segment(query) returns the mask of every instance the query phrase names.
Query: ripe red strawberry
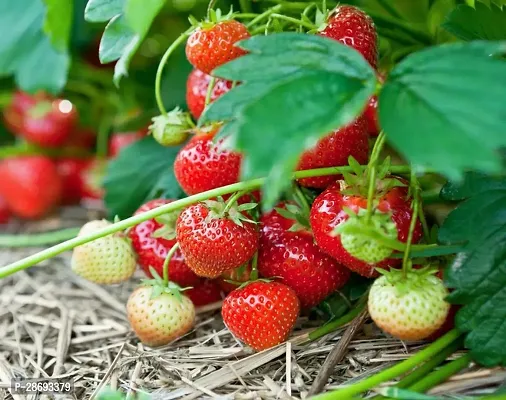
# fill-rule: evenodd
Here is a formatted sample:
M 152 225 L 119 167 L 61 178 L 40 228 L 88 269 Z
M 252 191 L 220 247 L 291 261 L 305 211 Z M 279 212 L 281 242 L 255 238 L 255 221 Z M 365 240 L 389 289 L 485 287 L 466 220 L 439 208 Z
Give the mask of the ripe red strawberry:
M 211 78 L 211 76 L 206 74 L 199 70 L 195 69 L 189 74 L 186 89 L 186 100 L 189 111 L 195 119 L 199 119 L 205 108 L 205 102 Z M 216 78 L 212 92 L 211 90 L 210 102 L 212 102 L 225 93 L 230 90 L 232 86 L 232 82 L 222 79 Z
M 23 121 L 21 134 L 28 142 L 36 144 L 43 147 L 57 147 L 64 144 L 69 138 L 76 125 L 77 118 L 77 112 L 75 107 L 70 101 L 63 99 L 49 100 L 39 101 L 26 112 Z
M 257 351 L 267 349 L 286 341 L 296 322 L 300 309 L 299 301 L 294 291 L 287 286 L 278 282 L 270 282 L 256 281 L 233 291 L 225 298 L 222 308 L 223 320 L 233 335 Z
M 370 99 L 368 103 L 364 113 L 364 117 L 367 123 L 367 132 L 372 136 L 378 136 L 380 130 L 377 112 L 378 102 L 377 96 L 373 95 Z
M 239 22 L 232 20 L 226 20 L 216 23 L 205 22 L 192 33 L 188 39 L 186 46 L 186 55 L 189 62 L 197 69 L 209 75 L 217 67 L 247 53 L 235 45 L 236 42 L 251 37 L 245 25 Z
M 445 301 L 448 291 L 440 279 L 424 270 L 409 270 L 405 279 L 401 270 L 393 270 L 376 280 L 371 287 L 369 295 L 368 307 L 371 318 L 382 330 L 402 340 L 419 340 L 424 339 L 433 334 L 442 326 L 446 319 L 450 308 L 449 304 Z
M 165 345 L 189 332 L 193 326 L 195 318 L 195 309 L 193 304 L 188 297 L 181 294 L 177 295 L 170 291 L 163 288 L 157 289 L 152 286 L 139 286 L 130 296 L 127 303 L 127 316 L 132 329 L 140 340 L 146 345 L 153 347 Z
M 216 281 L 207 279 L 201 279 L 200 282 L 195 285 L 190 289 L 183 292 L 193 302 L 194 306 L 199 307 L 218 302 L 223 299 L 222 295 L 222 291 L 220 285 Z
M 39 101 L 48 100 L 49 96 L 45 92 L 40 92 L 34 95 L 30 95 L 24 92 L 18 90 L 14 94 L 11 102 L 3 111 L 4 122 L 6 127 L 14 134 L 21 134 L 23 129 L 23 123 L 25 116 L 29 109 L 35 105 Z
M 329 295 L 346 284 L 350 276 L 350 271 L 318 248 L 310 231 L 301 226 L 297 231 L 290 231 L 291 227 L 295 224 L 294 220 L 283 217 L 276 210 L 286 210 L 287 205 L 290 210 L 296 206 L 292 204 L 280 203 L 276 209 L 261 217 L 261 235 L 258 259 L 258 270 L 261 276 L 269 278 L 280 277 L 281 282 L 293 289 L 300 301 L 302 308 L 310 308 L 317 305 Z
M 367 198 L 360 194 L 346 194 L 342 191 L 351 188 L 343 181 L 338 181 L 323 192 L 317 197 L 311 209 L 310 222 L 317 245 L 325 252 L 333 257 L 339 262 L 348 268 L 366 277 L 378 276 L 375 266 L 387 269 L 400 264 L 401 260 L 388 258 L 378 263 L 367 263 L 351 255 L 343 246 L 340 235 L 333 234 L 336 228 L 349 219 L 346 209 L 350 209 L 354 214 L 367 208 Z M 396 186 L 380 193 L 377 199 L 376 211 L 387 215 L 391 213 L 390 219 L 395 225 L 397 232 L 397 239 L 402 242 L 406 242 L 412 215 L 411 200 L 408 195 L 408 188 L 403 186 Z M 413 243 L 419 242 L 422 234 L 421 224 L 418 220 L 413 237 Z M 385 181 L 379 182 L 379 186 L 385 185 Z M 397 180 L 402 181 L 399 177 Z M 366 249 L 365 245 L 362 250 Z
M 368 159 L 369 146 L 365 120 L 364 118 L 360 117 L 356 120 L 347 126 L 335 131 L 321 139 L 318 142 L 314 147 L 304 152 L 300 159 L 296 170 L 303 170 L 327 167 L 348 165 L 348 160 L 349 156 L 353 156 L 360 164 L 366 164 Z M 299 183 L 304 186 L 318 188 L 325 188 L 337 179 L 338 175 L 299 179 Z
M 131 228 L 129 234 L 133 247 L 138 256 L 138 263 L 148 277 L 152 277 L 149 267 L 153 267 L 159 276 L 163 276 L 163 265 L 169 251 L 173 247 L 176 242 L 175 235 L 175 225 L 179 212 L 175 212 L 166 214 L 160 217 L 147 220 Z M 199 277 L 194 274 L 185 263 L 184 257 L 178 248 L 172 257 L 169 263 L 169 276 L 170 280 L 184 287 L 197 285 L 200 281 Z M 134 215 L 137 215 L 163 205 L 170 203 L 175 200 L 167 199 L 156 199 L 147 202 L 138 209 Z
M 0 224 L 4 224 L 8 222 L 10 218 L 10 212 L 6 201 L 2 195 L 0 193 Z
M 74 248 L 71 260 L 71 266 L 73 271 L 78 275 L 92 282 L 100 284 L 113 284 L 122 282 L 128 280 L 134 272 L 136 267 L 136 261 L 135 254 L 130 243 L 123 233 L 115 233 L 95 240 Z M 80 230 L 78 236 L 84 236 L 111 225 L 110 222 L 103 220 L 96 220 L 86 223 Z
M 120 152 L 124 148 L 141 139 L 147 135 L 144 130 L 140 131 L 121 133 L 113 133 L 109 140 L 109 157 L 116 157 Z
M 88 160 L 86 164 L 82 170 L 81 168 L 81 179 L 83 184 L 82 189 L 82 199 L 102 199 L 104 195 L 103 183 L 103 179 L 105 175 L 107 165 L 107 161 L 96 158 L 94 159 Z
M 241 154 L 222 148 L 224 141 L 213 142 L 213 138 L 217 130 L 209 132 L 196 134 L 179 152 L 174 163 L 174 171 L 177 181 L 188 196 L 223 186 L 238 182 L 240 172 Z
M 229 270 L 222 273 L 220 278 L 216 279 L 221 288 L 225 293 L 229 293 L 238 288 L 240 284 L 246 282 L 250 280 L 251 274 L 251 266 L 250 264 Z M 227 281 L 237 282 L 239 284 L 235 284 Z
M 83 187 L 84 184 L 82 179 L 83 171 L 87 166 L 89 162 L 88 160 L 71 158 L 65 158 L 56 160 L 56 166 L 62 182 L 62 204 L 73 204 L 77 203 L 82 199 L 84 190 Z
M 49 158 L 42 156 L 23 156 L 5 159 L 0 164 L 0 192 L 12 213 L 22 218 L 34 219 L 42 217 L 59 204 L 62 192 L 62 183 L 55 165 Z
M 182 211 L 178 219 L 176 230 L 177 239 L 188 266 L 199 276 L 211 278 L 215 278 L 226 271 L 240 266 L 250 260 L 258 248 L 259 234 L 255 224 L 249 221 L 242 211 L 247 204 L 239 206 L 233 205 L 229 211 L 225 211 L 225 202 L 208 200 L 191 206 Z
M 326 23 L 319 32 L 320 35 L 337 40 L 348 46 L 352 47 L 362 54 L 374 69 L 377 67 L 378 58 L 377 37 L 376 29 L 373 20 L 359 8 L 348 5 L 338 5 L 331 13 Z

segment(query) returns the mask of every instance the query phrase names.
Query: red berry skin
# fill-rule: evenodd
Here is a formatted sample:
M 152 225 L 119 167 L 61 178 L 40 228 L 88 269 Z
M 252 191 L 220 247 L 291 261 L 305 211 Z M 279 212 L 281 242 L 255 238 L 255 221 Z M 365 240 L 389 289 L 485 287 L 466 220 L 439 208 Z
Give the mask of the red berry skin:
M 277 282 L 267 282 L 257 281 L 235 290 L 228 295 L 223 302 L 222 311 L 223 320 L 232 334 L 257 351 L 270 348 L 287 340 L 294 326 L 300 311 L 299 301 L 294 291 L 284 284 Z
M 211 76 L 206 74 L 199 70 L 195 69 L 189 74 L 186 89 L 186 100 L 189 111 L 194 118 L 198 120 L 203 112 L 205 107 L 205 102 L 211 78 Z M 213 89 L 211 92 L 210 102 L 212 102 L 222 95 L 230 90 L 233 82 L 217 78 L 216 77 Z
M 352 123 L 342 128 L 331 133 L 318 141 L 316 145 L 302 154 L 296 170 L 305 170 L 319 168 L 348 165 L 348 160 L 349 156 L 353 156 L 360 164 L 366 164 L 368 160 L 369 145 L 365 119 L 360 117 Z M 299 182 L 302 186 L 324 189 L 340 177 L 337 174 L 330 176 L 325 176 L 300 179 Z
M 222 290 L 219 284 L 215 280 L 202 279 L 190 289 L 184 291 L 185 295 L 190 298 L 190 299 L 196 307 L 199 307 L 218 302 L 223 299 L 222 294 Z
M 59 99 L 51 100 L 50 108 L 48 111 L 40 115 L 33 113 L 34 107 L 41 105 L 38 103 L 25 114 L 22 127 L 22 136 L 29 142 L 44 147 L 57 147 L 63 145 L 69 138 L 74 128 L 77 121 L 77 112 L 75 107 L 67 100 Z
M 179 245 L 189 267 L 199 276 L 210 278 L 216 278 L 224 272 L 238 267 L 250 260 L 258 248 L 259 236 L 257 228 L 254 224 L 244 221 L 241 226 L 227 218 L 213 218 L 206 220 L 210 212 L 206 205 L 198 203 L 183 210 L 178 218 L 176 232 Z
M 1 194 L 0 196 L 0 224 L 5 224 L 9 221 L 10 217 L 10 211 L 8 207 L 7 203 L 5 199 Z
M 251 37 L 245 25 L 239 22 L 232 20 L 220 22 L 209 28 L 198 28 L 189 36 L 186 46 L 186 55 L 189 62 L 197 69 L 209 75 L 217 67 L 245 54 L 247 52 L 235 46 L 236 42 Z
M 176 239 L 171 240 L 160 237 L 153 237 L 154 232 L 162 227 L 162 224 L 158 222 L 153 218 L 136 225 L 129 230 L 129 234 L 134 250 L 138 256 L 138 264 L 148 277 L 152 277 L 148 267 L 153 267 L 159 276 L 163 277 L 163 265 L 169 251 L 176 243 Z M 186 264 L 184 257 L 178 248 L 169 262 L 169 279 L 183 287 L 198 285 L 201 279 L 193 273 Z M 156 199 L 147 202 L 138 209 L 134 215 L 137 215 L 163 205 L 168 204 L 174 201 L 170 199 Z
M 294 290 L 298 297 L 302 308 L 307 309 L 317 305 L 329 295 L 344 286 L 351 276 L 350 270 L 339 264 L 331 257 L 318 248 L 314 241 L 312 234 L 308 231 L 303 230 L 294 232 L 288 231 L 294 222 L 281 216 L 275 209 L 261 218 L 261 235 L 258 259 L 258 269 L 261 276 L 269 278 L 280 277 L 282 282 Z M 277 207 L 284 208 L 284 204 L 280 203 Z
M 374 269 L 378 267 L 386 269 L 397 266 L 403 261 L 399 259 L 387 259 L 376 265 L 370 265 L 350 255 L 343 247 L 339 236 L 331 236 L 335 228 L 348 219 L 348 215 L 343 209 L 348 208 L 357 213 L 360 208 L 367 209 L 367 199 L 359 195 L 346 195 L 341 193 L 340 185 L 344 181 L 338 181 L 323 192 L 316 198 L 311 209 L 310 222 L 316 243 L 323 251 L 351 270 L 365 277 L 376 277 L 379 273 Z M 397 239 L 402 242 L 406 242 L 412 215 L 411 200 L 408 196 L 408 187 L 394 187 L 378 199 L 377 209 L 382 212 L 392 214 L 392 220 L 395 224 L 398 232 Z M 417 243 L 422 235 L 421 222 L 417 221 L 413 236 L 413 243 Z
M 325 28 L 318 33 L 321 35 L 339 41 L 348 46 L 353 48 L 362 54 L 372 67 L 376 69 L 378 61 L 377 34 L 372 18 L 356 7 L 348 5 L 338 5 L 330 15 Z
M 3 110 L 4 123 L 8 130 L 15 134 L 21 134 L 23 129 L 23 123 L 25 116 L 29 109 L 35 105 L 38 101 L 47 100 L 49 99 L 48 95 L 43 92 L 40 92 L 34 95 L 30 95 L 19 90 L 14 93 L 11 103 Z
M 60 202 L 62 191 L 62 182 L 55 165 L 49 158 L 42 156 L 24 156 L 5 159 L 0 165 L 0 191 L 12 213 L 22 218 L 31 219 L 36 219 L 45 215 L 55 207 Z
M 85 199 L 99 200 L 103 198 L 104 194 L 104 190 L 102 186 L 102 182 L 105 174 L 106 162 L 102 160 L 96 158 L 87 161 L 85 166 L 81 169 L 82 193 L 82 198 Z
M 380 130 L 377 112 L 378 104 L 378 100 L 376 94 L 370 98 L 370 99 L 368 104 L 364 112 L 364 117 L 367 123 L 367 130 L 370 136 L 378 136 Z
M 88 160 L 69 158 L 62 159 L 57 159 L 56 164 L 57 170 L 62 182 L 62 198 L 61 200 L 62 204 L 76 204 L 83 198 L 84 188 L 84 184 L 82 178 L 84 169 L 85 169 L 89 162 Z
M 145 131 L 136 131 L 138 132 L 116 133 L 112 134 L 109 141 L 109 153 L 110 157 L 116 157 L 121 151 L 123 149 L 128 146 L 145 137 Z
M 178 154 L 174 163 L 174 172 L 177 180 L 181 187 L 187 195 L 192 195 L 223 186 L 238 182 L 240 173 L 241 158 L 240 154 L 220 147 L 223 142 L 214 143 L 212 139 L 215 133 L 211 132 L 206 134 L 197 134 L 182 148 Z

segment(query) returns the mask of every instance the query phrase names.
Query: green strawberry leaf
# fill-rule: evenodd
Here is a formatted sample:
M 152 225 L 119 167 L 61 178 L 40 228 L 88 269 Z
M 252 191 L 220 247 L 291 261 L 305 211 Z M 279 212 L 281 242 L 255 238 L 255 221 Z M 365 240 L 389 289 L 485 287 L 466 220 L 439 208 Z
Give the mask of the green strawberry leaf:
M 464 307 L 457 313 L 456 324 L 459 330 L 467 333 L 465 343 L 474 359 L 485 366 L 506 365 L 506 327 L 503 322 L 506 318 L 506 277 L 504 273 L 506 266 L 506 178 L 497 178 L 481 177 L 483 184 L 476 184 L 477 174 L 468 174 L 464 182 L 455 187 L 455 198 L 468 197 L 447 218 L 439 231 L 439 241 L 452 243 L 466 241 L 467 245 L 455 258 L 453 262 L 445 272 L 445 283 L 454 290 L 448 299 L 453 303 L 460 304 Z
M 85 11 L 85 20 L 89 22 L 105 22 L 111 19 L 117 15 L 122 13 L 123 11 L 125 0 L 89 0 L 86 6 Z
M 417 168 L 432 168 L 452 178 L 460 178 L 467 169 L 485 172 L 499 172 L 503 167 L 498 149 L 506 145 L 506 104 L 504 100 L 504 87 L 506 87 L 505 60 L 492 56 L 506 50 L 506 42 L 472 42 L 450 44 L 429 48 L 411 55 L 394 68 L 379 95 L 379 114 L 380 122 L 391 144 L 397 149 Z
M 154 19 L 160 11 L 166 0 L 90 0 L 86 9 L 85 14 L 86 19 L 91 22 L 101 22 L 109 20 L 104 32 L 100 45 L 99 54 L 101 62 L 106 63 L 117 60 L 114 71 L 113 81 L 118 86 L 122 77 L 128 75 L 128 69 L 132 58 L 140 46 L 148 32 Z
M 149 29 L 154 19 L 158 14 L 165 3 L 165 0 L 126 0 L 124 11 L 126 19 L 129 25 L 135 32 L 141 36 L 145 35 Z
M 506 40 L 506 9 L 502 9 L 494 4 L 490 4 L 490 6 L 477 2 L 474 8 L 464 4 L 458 5 L 448 16 L 442 27 L 459 38 L 466 41 L 475 40 Z
M 127 147 L 113 160 L 109 163 L 106 176 L 104 180 L 105 194 L 105 202 L 109 215 L 118 215 L 122 218 L 132 215 L 139 206 L 148 200 L 159 197 L 177 199 L 184 197 L 184 194 L 176 181 L 172 166 L 180 147 L 162 147 L 149 136 Z
M 56 94 L 60 92 L 66 83 L 70 62 L 70 58 L 67 48 L 70 31 L 69 26 L 72 20 L 71 6 L 60 8 L 56 6 L 56 0 L 46 1 L 50 6 L 50 10 L 46 10 L 45 4 L 39 0 L 27 0 L 23 2 L 11 2 L 5 1 L 0 3 L 0 25 L 6 33 L 0 37 L 0 76 L 14 76 L 16 85 L 23 90 L 29 92 L 44 90 Z M 58 49 L 53 46 L 51 40 L 58 45 Z M 59 21 L 59 18 L 68 20 L 65 22 Z
M 72 25 L 73 8 L 74 4 L 72 1 L 64 0 L 43 0 L 47 8 L 43 29 L 46 34 L 50 37 L 52 45 L 58 50 L 63 52 L 68 49 Z
M 470 172 L 465 175 L 465 179 L 461 181 L 449 181 L 441 188 L 440 196 L 443 200 L 456 201 L 466 199 L 474 195 L 496 189 L 506 189 L 506 181 L 504 177 L 498 176 L 490 176 L 480 173 Z
M 241 47 L 250 51 L 247 55 L 218 68 L 214 73 L 218 76 L 243 83 L 212 103 L 200 123 L 222 120 L 231 121 L 235 148 L 246 154 L 246 161 L 243 166 L 242 173 L 244 179 L 267 175 L 262 198 L 264 209 L 271 209 L 290 184 L 289 176 L 295 168 L 299 156 L 307 146 L 331 131 L 339 128 L 350 122 L 359 115 L 375 88 L 376 82 L 375 73 L 359 53 L 337 41 L 315 35 L 296 33 L 281 33 L 276 35 L 256 36 L 240 43 Z M 280 46 L 291 49 L 289 53 L 278 54 Z M 259 133 L 270 140 L 259 140 Z

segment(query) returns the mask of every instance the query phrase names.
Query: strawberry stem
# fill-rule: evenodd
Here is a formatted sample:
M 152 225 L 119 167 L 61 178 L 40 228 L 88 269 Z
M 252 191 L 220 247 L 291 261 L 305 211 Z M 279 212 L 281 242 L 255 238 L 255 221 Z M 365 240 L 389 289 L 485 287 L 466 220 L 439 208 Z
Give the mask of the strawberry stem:
M 411 170 L 411 176 L 410 185 L 413 190 L 412 213 L 404 254 L 402 268 L 404 278 L 406 278 L 408 270 L 410 266 L 409 258 L 412 245 L 413 236 L 419 214 L 420 202 L 419 187 L 415 172 Z
M 275 18 L 287 21 L 306 28 L 310 30 L 313 30 L 317 28 L 314 24 L 291 17 L 284 15 L 285 14 L 272 13 L 270 18 Z
M 237 201 L 240 197 L 249 192 L 248 191 L 248 190 L 244 191 L 239 191 L 232 195 L 227 202 L 223 211 L 223 214 L 226 214 Z
M 394 379 L 408 372 L 420 364 L 430 359 L 435 356 L 460 337 L 460 333 L 454 329 L 449 332 L 422 350 L 405 360 L 379 373 L 349 386 L 313 397 L 313 400 L 348 400 L 359 394 L 369 390 L 383 383 Z
M 155 96 L 157 104 L 159 110 L 162 115 L 167 115 L 167 111 L 163 103 L 161 95 L 161 81 L 164 67 L 172 54 L 178 47 L 181 44 L 188 38 L 192 31 L 193 31 L 194 27 L 191 27 L 180 35 L 169 47 L 163 55 L 157 70 L 155 81 Z
M 249 1 L 250 0 L 239 0 L 239 2 L 240 8 L 243 13 L 248 13 L 252 11 L 251 5 Z
M 310 213 L 311 209 L 308 202 L 306 197 L 298 184 L 294 184 L 294 190 L 296 197 L 297 202 L 299 203 L 303 210 L 304 214 L 308 216 Z
M 111 118 L 107 117 L 103 117 L 99 124 L 97 133 L 97 137 L 96 154 L 97 158 L 104 159 L 106 158 L 108 153 L 108 149 L 109 135 L 111 127 Z
M 68 228 L 55 231 L 38 233 L 21 235 L 18 234 L 14 235 L 0 235 L 0 247 L 32 247 L 58 243 L 72 238 L 77 235 L 80 229 L 79 227 L 75 228 Z
M 469 353 L 466 354 L 457 359 L 450 362 L 437 370 L 427 375 L 423 378 L 409 387 L 409 390 L 416 392 L 424 392 L 440 383 L 446 381 L 450 377 L 461 370 L 467 367 L 472 360 L 472 359 Z
M 71 148 L 41 148 L 23 143 L 17 145 L 0 147 L 0 160 L 6 158 L 19 156 L 42 155 L 53 158 L 65 157 L 85 159 L 93 155 L 83 149 Z
M 3 278 L 21 270 L 31 267 L 47 259 L 84 244 L 116 232 L 124 230 L 145 221 L 159 216 L 163 214 L 172 212 L 199 202 L 220 196 L 240 191 L 249 191 L 260 188 L 265 182 L 266 178 L 258 178 L 251 180 L 232 184 L 214 189 L 184 198 L 161 206 L 117 222 L 87 235 L 76 237 L 10 264 L 0 269 L 0 278 Z M 293 180 L 304 178 L 341 174 L 344 172 L 352 172 L 351 167 L 347 166 L 341 167 L 332 167 L 300 171 L 295 172 L 292 176 Z M 395 166 L 391 168 L 393 173 L 403 174 L 410 171 L 410 166 Z
M 258 261 L 258 251 L 254 254 L 251 265 L 250 281 L 254 281 L 258 279 L 258 271 L 257 267 Z
M 216 78 L 214 76 L 210 78 L 209 84 L 207 90 L 205 101 L 205 105 L 204 108 L 206 108 L 209 104 L 211 100 L 212 91 L 213 91 L 216 82 Z
M 368 182 L 368 193 L 367 204 L 366 221 L 369 222 L 373 212 L 373 206 L 375 194 L 376 186 L 376 175 L 377 171 L 376 169 L 380 153 L 383 146 L 385 140 L 385 136 L 383 130 L 379 135 L 376 141 L 372 151 L 370 160 L 368 166 L 368 172 L 367 176 Z
M 169 251 L 164 261 L 164 263 L 162 269 L 164 286 L 166 287 L 168 286 L 169 278 L 169 267 L 170 261 L 175 253 L 179 247 L 179 243 L 176 242 Z
M 246 27 L 249 29 L 270 16 L 272 14 L 276 12 L 281 10 L 283 6 L 280 4 L 278 4 L 268 9 L 259 15 L 247 24 Z

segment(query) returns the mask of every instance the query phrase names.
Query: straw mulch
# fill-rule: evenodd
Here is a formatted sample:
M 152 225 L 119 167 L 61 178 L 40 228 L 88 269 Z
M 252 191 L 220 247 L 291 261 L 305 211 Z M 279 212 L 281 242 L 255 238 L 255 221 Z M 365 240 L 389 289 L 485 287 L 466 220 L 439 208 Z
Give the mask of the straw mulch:
M 0 282 L 0 399 L 23 398 L 12 394 L 7 387 L 12 377 L 36 378 L 40 377 L 71 378 L 75 383 L 74 399 L 93 399 L 102 387 L 121 388 L 124 392 L 139 391 L 151 392 L 153 399 L 185 399 L 208 398 L 235 399 L 274 399 L 305 398 L 313 382 L 319 373 L 327 355 L 340 339 L 344 330 L 338 331 L 310 344 L 304 344 L 307 332 L 319 323 L 301 317 L 290 342 L 264 352 L 255 354 L 236 340 L 224 326 L 219 313 L 219 304 L 199 310 L 195 328 L 191 333 L 168 346 L 154 350 L 141 345 L 129 329 L 125 314 L 126 299 L 138 282 L 139 276 L 127 283 L 113 287 L 101 287 L 82 280 L 73 275 L 68 267 L 70 254 L 63 254 L 27 271 L 20 272 Z M 423 347 L 422 343 L 407 344 L 385 337 L 368 320 L 349 345 L 343 361 L 335 367 L 328 385 L 328 389 L 351 383 L 373 374 L 407 357 Z M 497 369 L 489 370 L 472 366 L 467 370 L 431 391 L 436 394 L 477 396 L 493 392 L 506 380 L 506 370 Z M 61 218 L 55 218 L 29 225 L 16 223 L 8 227 L 9 232 L 23 232 L 61 228 L 65 226 L 78 226 L 87 218 L 96 216 L 74 208 L 64 210 Z M 39 250 L 34 248 L 0 249 L 0 265 L 4 265 Z

